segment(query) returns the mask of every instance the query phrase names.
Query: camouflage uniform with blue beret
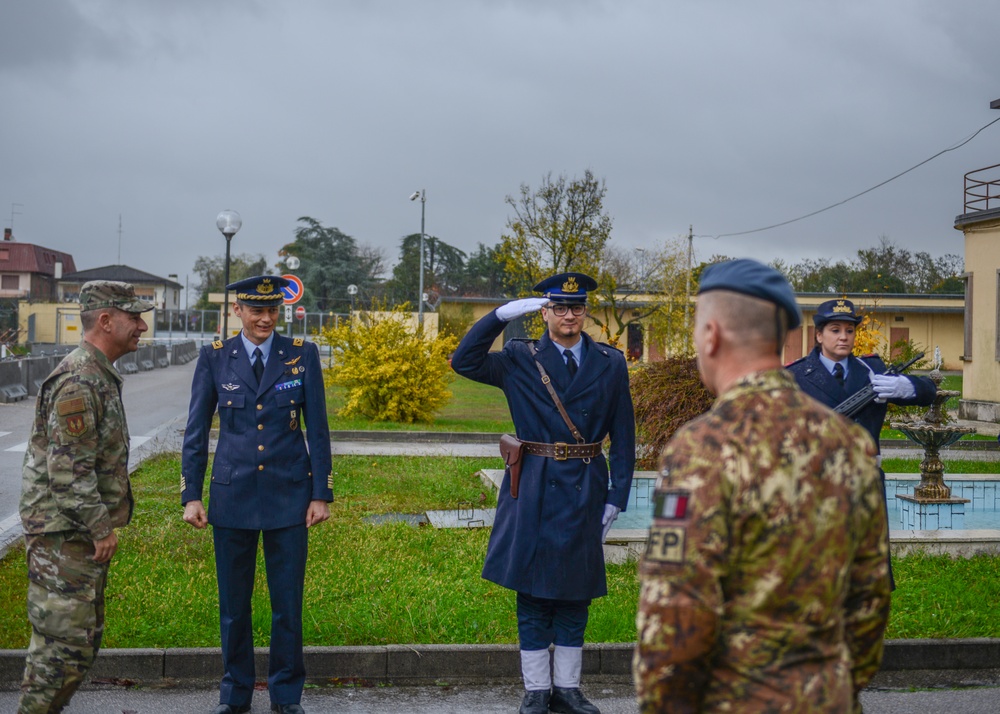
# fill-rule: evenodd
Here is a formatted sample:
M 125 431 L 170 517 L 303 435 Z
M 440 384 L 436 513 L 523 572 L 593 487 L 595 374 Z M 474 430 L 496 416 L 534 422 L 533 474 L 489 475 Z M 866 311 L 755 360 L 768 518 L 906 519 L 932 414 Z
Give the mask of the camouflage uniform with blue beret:
M 133 500 L 127 465 L 129 446 L 128 428 L 120 394 L 122 379 L 105 353 L 85 339 L 68 355 L 47 378 L 39 390 L 31 439 L 24 459 L 20 511 L 26 542 L 28 569 L 28 616 L 33 626 L 18 712 L 60 712 L 82 681 L 99 649 L 104 623 L 104 592 L 109 564 L 94 562 L 94 542 L 104 539 L 131 520 Z M 134 313 L 148 311 L 154 306 L 136 297 L 132 285 L 111 281 L 91 281 L 81 288 L 81 312 L 111 308 Z
M 638 636 L 633 668 L 642 712 L 860 712 L 858 694 L 879 668 L 890 601 L 887 530 L 874 446 L 861 429 L 804 394 L 774 355 L 774 368 L 747 372 L 722 388 L 709 412 L 679 429 L 663 452 L 647 549 L 640 563 L 641 586 L 637 620 Z M 700 291 L 723 290 L 769 301 L 788 314 L 787 328 L 799 323 L 793 292 L 775 272 L 751 261 L 737 261 L 714 275 L 706 271 Z M 776 345 L 784 343 L 779 329 Z

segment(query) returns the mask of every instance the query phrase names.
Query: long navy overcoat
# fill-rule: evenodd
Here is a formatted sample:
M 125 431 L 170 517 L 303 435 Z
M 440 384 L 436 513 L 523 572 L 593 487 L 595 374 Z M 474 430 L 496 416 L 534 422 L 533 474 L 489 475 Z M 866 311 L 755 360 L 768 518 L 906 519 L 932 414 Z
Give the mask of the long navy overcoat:
M 847 377 L 844 386 L 840 385 L 820 360 L 818 345 L 806 356 L 788 366 L 800 387 L 810 396 L 831 408 L 835 407 L 870 383 L 870 373 L 866 364 L 877 374 L 882 374 L 888 370 L 883 360 L 876 355 L 869 355 L 858 358 L 852 355 L 848 359 Z M 887 403 L 872 402 L 853 419 L 868 431 L 878 447 L 880 434 L 887 411 Z M 892 403 L 904 406 L 919 405 L 929 406 L 933 402 L 937 389 L 931 379 L 921 376 L 905 375 L 915 387 L 916 395 L 909 399 L 893 399 Z
M 634 419 L 626 362 L 621 352 L 582 334 L 586 352 L 572 383 L 560 349 L 545 335 L 537 343 L 511 339 L 498 354 L 488 352 L 506 325 L 492 312 L 475 324 L 459 345 L 452 358 L 452 369 L 468 378 L 503 389 L 520 440 L 549 443 L 576 443 L 542 382 L 533 357 L 533 345 L 569 415 L 588 443 L 600 442 L 610 435 L 610 467 L 603 454 L 590 460 L 572 459 L 561 461 L 525 453 L 518 499 L 510 497 L 508 473 L 501 487 L 495 521 L 482 574 L 484 578 L 505 587 L 541 598 L 587 600 L 607 594 L 602 542 L 602 519 L 605 502 L 626 509 L 635 462 Z
M 270 530 L 304 524 L 310 500 L 332 501 L 330 437 L 320 361 L 316 344 L 276 334 L 259 386 L 240 336 L 202 347 L 194 373 L 187 428 L 182 450 L 182 503 L 202 499 L 208 452 L 209 431 L 214 412 L 219 411 L 219 437 L 212 468 L 208 520 L 212 525 L 227 528 Z

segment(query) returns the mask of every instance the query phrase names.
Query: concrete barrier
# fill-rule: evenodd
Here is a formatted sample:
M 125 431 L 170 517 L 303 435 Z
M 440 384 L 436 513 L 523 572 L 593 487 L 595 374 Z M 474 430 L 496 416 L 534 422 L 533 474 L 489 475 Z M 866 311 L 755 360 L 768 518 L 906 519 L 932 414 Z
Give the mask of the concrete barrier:
M 46 378 L 61 361 L 62 357 L 43 357 L 39 356 L 26 359 L 22 361 L 25 367 L 25 385 L 29 396 L 37 396 Z
M 170 353 L 170 360 L 172 365 L 180 365 L 185 364 L 196 358 L 198 353 L 198 344 L 193 340 L 175 343 L 171 346 Z
M 7 403 L 19 401 L 27 398 L 28 394 L 25 375 L 26 370 L 22 367 L 23 361 L 0 362 L 0 401 Z
M 167 344 L 157 344 L 153 346 L 153 359 L 157 368 L 164 368 L 168 367 L 170 363 L 168 356 Z
M 139 370 L 144 371 L 149 371 L 154 369 L 153 353 L 154 347 L 148 345 L 146 346 L 141 346 L 136 354 L 136 360 Z
M 137 361 L 136 362 L 137 353 L 129 353 L 119 358 L 115 363 L 115 367 L 122 375 L 133 374 L 139 372 L 139 367 Z

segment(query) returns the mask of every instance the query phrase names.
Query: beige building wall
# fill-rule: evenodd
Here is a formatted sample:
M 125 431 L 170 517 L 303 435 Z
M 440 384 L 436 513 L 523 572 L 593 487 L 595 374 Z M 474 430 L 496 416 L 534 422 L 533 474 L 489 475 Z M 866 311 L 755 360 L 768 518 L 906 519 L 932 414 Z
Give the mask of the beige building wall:
M 77 345 L 83 337 L 83 330 L 80 318 L 79 303 L 41 303 L 22 300 L 18 304 L 18 344 L 27 344 L 31 335 L 33 343 L 65 345 Z M 143 340 L 155 337 L 155 321 L 152 312 L 144 313 L 144 318 L 149 328 L 143 335 Z
M 965 239 L 965 258 L 967 289 L 966 329 L 963 359 L 965 363 L 962 398 L 959 411 L 960 418 L 1000 422 L 1000 326 L 998 318 L 998 292 L 1000 288 L 1000 210 L 995 209 L 960 215 L 956 220 L 955 228 L 963 231 Z

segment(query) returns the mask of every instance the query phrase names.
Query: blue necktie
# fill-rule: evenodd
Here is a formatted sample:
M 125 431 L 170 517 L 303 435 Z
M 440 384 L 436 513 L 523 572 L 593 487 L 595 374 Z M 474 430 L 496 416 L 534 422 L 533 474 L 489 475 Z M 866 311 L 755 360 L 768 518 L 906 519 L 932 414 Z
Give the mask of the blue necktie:
M 576 375 L 578 367 L 572 351 L 569 349 L 564 350 L 564 355 L 566 358 L 566 365 L 571 379 Z

